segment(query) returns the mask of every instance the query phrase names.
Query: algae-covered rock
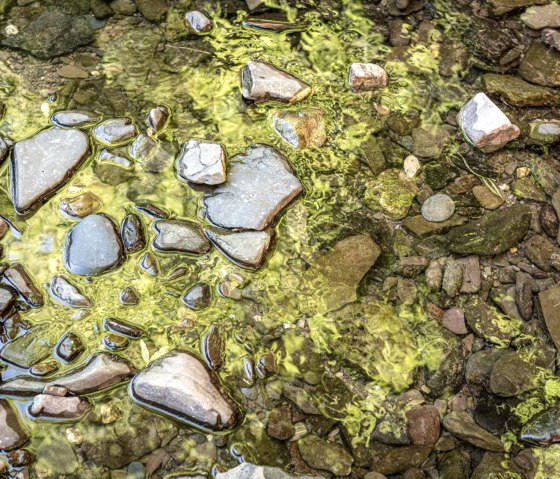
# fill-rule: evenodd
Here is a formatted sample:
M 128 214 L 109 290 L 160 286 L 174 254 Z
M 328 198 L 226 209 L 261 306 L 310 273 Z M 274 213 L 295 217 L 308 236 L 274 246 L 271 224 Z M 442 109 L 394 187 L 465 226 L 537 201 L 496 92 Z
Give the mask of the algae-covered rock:
M 444 454 L 438 463 L 437 467 L 440 479 L 468 479 L 469 477 L 471 460 L 469 454 L 459 449 L 454 449 Z
M 408 179 L 402 170 L 394 169 L 387 169 L 378 175 L 376 179 L 370 182 L 367 187 L 364 197 L 364 201 L 369 208 L 382 211 L 393 219 L 401 219 L 406 217 L 414 199 L 418 192 L 415 180 Z
M 545 193 L 538 185 L 532 177 L 525 177 L 517 179 L 513 182 L 512 188 L 513 192 L 517 197 L 529 200 L 541 202 L 547 202 L 547 197 Z
M 352 469 L 353 458 L 347 450 L 340 444 L 333 442 L 329 442 L 315 435 L 308 435 L 298 441 L 298 450 L 305 461 L 312 467 L 317 469 L 330 471 L 337 476 L 348 476 Z
M 560 86 L 560 53 L 550 48 L 538 41 L 534 41 L 525 55 L 520 67 L 519 71 L 522 77 L 529 82 L 548 87 L 555 87 Z
M 508 208 L 493 211 L 484 215 L 482 218 L 451 230 L 447 236 L 450 251 L 460 254 L 474 254 L 486 256 L 490 256 L 503 253 L 523 240 L 529 230 L 531 219 L 531 211 L 529 207 L 524 205 L 515 205 Z
M 371 466 L 371 470 L 381 474 L 390 475 L 399 473 L 415 467 L 420 467 L 428 457 L 434 447 L 430 445 L 422 446 L 390 447 L 379 445 L 375 445 L 373 453 L 373 460 Z
M 528 361 L 528 358 L 523 357 L 519 352 L 513 351 L 508 351 L 497 360 L 492 371 L 490 378 L 490 390 L 495 394 L 502 397 L 514 397 L 537 388 L 537 378 L 539 374 L 539 369 Z
M 512 459 L 502 454 L 486 452 L 482 460 L 474 470 L 471 476 L 471 479 L 499 479 L 503 478 L 512 479 L 523 479 L 526 477 Z
M 520 319 L 511 318 L 500 313 L 493 307 L 490 306 L 478 298 L 473 298 L 464 306 L 465 318 L 468 324 L 478 336 L 492 343 L 505 346 L 509 345 L 514 338 L 520 334 L 522 323 Z
M 490 95 L 497 97 L 513 106 L 523 107 L 534 106 L 554 106 L 558 104 L 560 97 L 557 92 L 550 88 L 539 86 L 529 83 L 518 77 L 513 75 L 502 75 L 489 73 L 483 76 L 483 81 L 485 89 Z
M 554 406 L 532 417 L 522 429 L 519 437 L 524 441 L 541 444 L 548 444 L 560 442 L 560 407 Z

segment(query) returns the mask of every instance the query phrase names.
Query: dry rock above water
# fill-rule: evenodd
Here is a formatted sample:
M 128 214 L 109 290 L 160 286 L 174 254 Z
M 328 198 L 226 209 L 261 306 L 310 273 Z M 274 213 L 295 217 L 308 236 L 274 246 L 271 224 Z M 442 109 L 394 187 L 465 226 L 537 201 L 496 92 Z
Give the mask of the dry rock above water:
M 118 231 L 113 221 L 103 215 L 90 215 L 79 222 L 68 234 L 64 251 L 64 260 L 66 268 L 72 273 L 80 275 L 95 275 L 103 273 L 120 265 L 124 258 L 123 247 Z
M 89 140 L 86 134 L 78 130 L 54 127 L 42 131 L 30 138 L 17 143 L 14 147 L 11 160 L 11 173 L 10 178 L 13 195 L 12 199 L 14 207 L 19 214 L 30 213 L 68 181 L 73 174 L 82 164 L 88 156 L 90 152 Z
M 235 262 L 248 267 L 259 268 L 265 260 L 272 242 L 273 234 L 273 230 L 236 232 L 221 232 L 209 229 L 205 229 L 205 233 L 215 246 L 219 248 L 226 256 Z
M 214 373 L 198 358 L 186 351 L 176 350 L 150 364 L 147 368 L 135 376 L 131 383 L 130 392 L 133 399 L 147 408 L 167 414 L 180 420 L 210 431 L 221 431 L 233 428 L 240 419 L 240 412 L 238 406 L 227 396 Z
M 226 182 L 204 196 L 203 201 L 206 208 L 206 215 L 210 222 L 220 227 L 253 230 L 265 230 L 284 209 L 291 202 L 304 191 L 300 182 L 294 174 L 288 161 L 274 148 L 264 144 L 256 144 L 248 148 L 244 154 L 237 155 L 230 160 L 230 170 Z

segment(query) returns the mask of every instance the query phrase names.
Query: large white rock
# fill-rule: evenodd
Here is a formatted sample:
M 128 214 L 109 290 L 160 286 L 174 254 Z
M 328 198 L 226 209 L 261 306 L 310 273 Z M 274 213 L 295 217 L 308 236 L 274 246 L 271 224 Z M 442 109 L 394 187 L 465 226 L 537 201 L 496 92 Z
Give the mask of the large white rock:
M 464 134 L 471 143 L 485 153 L 491 153 L 501 148 L 509 142 L 519 137 L 520 131 L 518 127 L 512 124 L 505 114 L 483 93 L 478 93 L 467 103 L 463 107 L 458 115 L 458 122 L 461 127 Z
M 205 142 L 193 139 L 185 143 L 181 152 L 177 159 L 176 164 L 177 173 L 180 178 L 186 181 L 199 184 L 216 185 L 223 183 L 226 178 L 226 155 L 224 149 L 220 144 L 212 142 Z
M 261 466 L 248 463 L 243 463 L 238 466 L 225 472 L 216 474 L 216 479 L 319 479 L 324 476 L 295 475 L 289 474 L 281 469 L 279 468 L 267 466 Z

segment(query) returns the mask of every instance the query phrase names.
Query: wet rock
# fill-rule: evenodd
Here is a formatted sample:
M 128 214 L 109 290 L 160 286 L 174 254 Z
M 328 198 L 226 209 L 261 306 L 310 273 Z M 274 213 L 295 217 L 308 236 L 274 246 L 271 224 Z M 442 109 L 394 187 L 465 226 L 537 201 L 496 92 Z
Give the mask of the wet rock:
M 0 317 L 2 317 L 4 313 L 12 306 L 13 302 L 16 297 L 16 292 L 12 288 L 8 287 L 0 286 Z
M 454 228 L 448 234 L 449 249 L 454 253 L 463 254 L 473 254 L 485 256 L 490 256 L 503 253 L 523 240 L 529 230 L 531 219 L 531 209 L 524 205 L 513 205 L 513 206 L 487 213 L 481 218 L 466 225 Z
M 148 20 L 154 22 L 159 22 L 169 8 L 167 0 L 135 0 L 135 3 L 140 13 Z
M 185 18 L 187 22 L 195 33 L 206 33 L 212 30 L 213 26 L 214 26 L 212 20 L 203 12 L 197 10 L 193 10 L 186 13 Z
M 552 3 L 552 4 L 541 6 L 534 6 L 526 10 L 520 17 L 521 21 L 530 28 L 536 30 L 540 30 L 546 28 L 556 28 L 560 27 L 560 5 Z
M 437 291 L 441 290 L 443 278 L 443 268 L 441 262 L 437 260 L 432 260 L 428 265 L 425 271 L 426 284 L 433 291 Z
M 129 342 L 128 338 L 123 336 L 111 333 L 103 337 L 102 342 L 105 347 L 112 351 L 118 351 L 124 349 L 128 346 Z
M 557 104 L 559 100 L 558 94 L 552 89 L 531 84 L 516 76 L 512 75 L 500 75 L 491 73 L 483 75 L 483 81 L 485 89 L 489 95 L 498 97 L 501 100 L 513 106 L 523 107 L 536 106 L 553 106 Z
M 29 373 L 33 376 L 38 377 L 42 377 L 47 376 L 55 372 L 59 368 L 57 360 L 52 359 L 47 359 L 34 365 L 29 369 Z
M 552 287 L 539 293 L 539 302 L 546 325 L 552 339 L 557 349 L 560 349 L 560 309 L 558 306 L 558 298 L 560 298 L 560 283 Z
M 292 171 L 290 164 L 278 151 L 267 145 L 257 144 L 248 148 L 245 154 L 238 155 L 230 160 L 230 169 L 227 181 L 212 192 L 205 195 L 203 201 L 206 208 L 206 217 L 218 227 L 263 230 L 267 228 L 285 208 L 290 203 L 303 192 L 303 187 Z
M 482 207 L 489 210 L 494 210 L 498 208 L 504 204 L 504 199 L 500 196 L 499 196 L 486 186 L 478 185 L 473 188 L 472 192 Z
M 267 432 L 270 437 L 283 441 L 291 438 L 295 432 L 295 428 L 292 422 L 292 416 L 289 407 L 284 406 L 272 409 L 269 415 L 267 426 Z
M 467 412 L 458 412 L 452 411 L 445 416 L 443 420 L 444 427 L 450 432 L 459 438 L 482 449 L 496 452 L 500 452 L 504 450 L 504 446 L 498 438 L 476 424 L 473 418 Z
M 376 448 L 373 452 L 374 456 L 372 461 L 371 470 L 385 475 L 389 475 L 401 473 L 411 468 L 420 467 L 431 453 L 433 446 L 429 445 L 425 446 L 389 447 Z
M 411 179 L 415 178 L 420 172 L 422 168 L 420 161 L 413 155 L 409 155 L 404 159 L 403 169 L 407 177 Z
M 80 110 L 63 110 L 53 114 L 51 118 L 51 122 L 58 126 L 65 128 L 79 127 L 84 127 L 92 125 L 98 122 L 101 118 L 98 114 Z
M 507 350 L 503 349 L 492 348 L 483 350 L 474 353 L 468 358 L 466 366 L 466 378 L 468 382 L 470 382 L 481 385 L 487 385 L 493 368 L 496 362 Z
M 185 294 L 182 299 L 183 304 L 184 304 L 191 309 L 195 310 L 199 310 L 208 307 L 211 301 L 211 294 L 209 285 L 205 283 L 199 283 L 193 287 L 188 290 Z
M 546 202 L 547 198 L 545 193 L 538 185 L 535 180 L 531 177 L 523 177 L 514 181 L 513 185 L 513 192 L 517 197 L 529 200 L 541 202 Z
M 64 251 L 64 260 L 66 268 L 72 273 L 80 275 L 96 275 L 118 267 L 124 259 L 123 246 L 115 225 L 109 218 L 103 215 L 90 215 L 79 222 L 68 234 Z
M 555 406 L 540 413 L 531 418 L 523 428 L 520 434 L 520 438 L 524 441 L 541 444 L 548 444 L 560 442 L 560 408 Z
M 84 346 L 82 342 L 78 336 L 72 333 L 66 333 L 57 345 L 56 350 L 57 355 L 66 362 L 70 362 L 74 360 L 80 353 L 84 351 Z
M 71 283 L 69 279 L 62 275 L 56 275 L 51 278 L 49 289 L 50 296 L 64 306 L 75 308 L 87 308 L 93 305 L 92 301 L 81 293 L 77 287 Z
M 185 351 L 176 350 L 150 364 L 147 368 L 135 376 L 131 383 L 130 392 L 133 399 L 145 407 L 170 415 L 182 421 L 210 431 L 221 431 L 233 428 L 238 422 L 240 418 L 240 412 L 236 404 L 226 395 L 213 372 L 201 361 L 193 355 Z
M 455 203 L 450 197 L 444 194 L 437 194 L 427 199 L 423 204 L 421 209 L 422 215 L 427 221 L 434 222 L 442 222 L 446 221 L 452 217 L 455 211 Z
M 0 399 L 0 450 L 5 451 L 10 451 L 19 448 L 25 444 L 27 440 L 27 434 L 20 423 L 16 411 L 6 399 Z
M 102 208 L 103 204 L 100 198 L 94 194 L 89 192 L 87 192 L 72 198 L 66 198 L 60 201 L 60 210 L 67 215 L 73 218 L 81 218 L 97 212 Z
M 215 479 L 315 479 L 322 476 L 296 475 L 288 474 L 288 473 L 276 467 L 264 466 L 260 466 L 244 462 L 238 466 L 225 472 L 218 472 Z
M 457 120 L 462 130 L 468 141 L 485 153 L 491 153 L 501 148 L 509 142 L 517 138 L 520 134 L 519 128 L 511 123 L 504 113 L 483 93 L 478 93 L 467 103 L 463 107 L 459 113 Z
M 508 317 L 501 314 L 494 308 L 477 298 L 472 298 L 465 306 L 464 310 L 467 323 L 477 335 L 492 343 L 500 345 L 509 345 L 513 338 L 519 335 L 522 321 L 518 319 Z
M 151 252 L 146 252 L 140 260 L 140 265 L 141 269 L 151 276 L 158 276 L 160 268 L 159 269 L 159 264 L 155 255 Z
M 145 335 L 145 331 L 141 328 L 129 322 L 113 318 L 108 318 L 103 321 L 103 329 L 131 338 L 135 339 L 143 337 Z
M 312 467 L 316 469 L 329 471 L 337 476 L 348 476 L 352 469 L 353 458 L 345 448 L 336 442 L 329 442 L 315 435 L 308 435 L 296 442 L 298 449 L 303 459 Z
M 349 72 L 348 81 L 351 91 L 355 93 L 370 91 L 374 91 L 378 89 L 387 87 L 390 78 L 384 68 L 379 65 L 371 63 L 353 63 L 350 68 Z
M 29 414 L 34 417 L 49 418 L 78 419 L 91 409 L 91 404 L 85 399 L 78 397 L 63 397 L 46 394 L 40 394 L 35 396 L 33 402 L 29 408 Z
M 129 118 L 120 118 L 118 119 L 113 119 L 107 120 L 101 123 L 94 128 L 93 133 L 94 137 L 100 142 L 106 145 L 112 146 L 117 144 L 121 144 L 126 142 L 133 138 L 137 133 L 136 127 Z
M 133 213 L 131 213 L 124 218 L 121 227 L 121 236 L 125 251 L 128 253 L 133 253 L 142 250 L 145 246 L 145 236 L 141 220 L 139 216 Z
M 169 220 L 162 220 L 154 222 L 154 228 L 156 232 L 156 236 L 153 242 L 153 246 L 160 251 L 166 251 L 195 254 L 202 254 L 208 252 L 211 247 L 210 242 L 204 234 L 202 228 L 197 224 L 191 221 L 175 219 Z
M 137 305 L 139 302 L 139 298 L 137 294 L 133 288 L 126 288 L 121 292 L 120 296 L 120 300 L 122 304 L 128 306 Z
M 147 163 L 153 156 L 156 152 L 158 148 L 159 144 L 157 140 L 151 136 L 145 133 L 140 133 L 129 146 L 129 154 L 132 159 L 137 161 L 143 164 Z
M 560 86 L 560 52 L 550 49 L 541 42 L 534 41 L 525 55 L 519 68 L 519 72 L 526 81 L 540 85 L 550 87 L 556 87 Z
M 14 207 L 19 214 L 25 214 L 33 211 L 41 204 L 48 200 L 55 192 L 67 182 L 88 156 L 90 152 L 89 140 L 86 134 L 78 130 L 54 127 L 42 131 L 30 138 L 16 143 L 13 149 L 11 158 L 10 181 L 13 194 L 12 198 Z
M 419 238 L 424 238 L 435 234 L 444 232 L 456 226 L 463 225 L 468 219 L 455 213 L 449 220 L 442 222 L 432 222 L 428 221 L 421 215 L 407 217 L 403 222 L 403 226 Z
M 24 376 L 0 384 L 0 393 L 15 396 L 34 396 L 43 392 L 46 383 L 52 383 L 67 388 L 70 393 L 77 395 L 87 394 L 111 387 L 128 379 L 136 373 L 136 369 L 128 360 L 109 353 L 96 353 L 88 358 L 84 364 L 77 368 L 66 371 L 62 376 L 58 376 L 47 381 Z
M 285 103 L 294 104 L 308 97 L 312 92 L 311 86 L 304 82 L 285 72 L 278 69 L 272 65 L 261 61 L 249 61 L 243 69 L 241 73 L 242 93 L 244 99 L 249 102 L 256 103 L 264 102 L 270 100 L 275 100 Z
M 425 270 L 428 265 L 428 259 L 424 257 L 420 256 L 409 256 L 401 259 L 398 266 L 397 272 L 402 275 L 408 277 L 414 277 L 420 274 Z
M 32 279 L 21 264 L 14 264 L 4 271 L 4 278 L 16 291 L 31 308 L 41 308 L 44 304 L 44 299 L 42 294 L 35 285 Z
M 560 120 L 544 120 L 536 119 L 529 124 L 530 132 L 528 133 L 532 143 L 547 145 L 560 141 Z
M 410 439 L 411 443 L 415 445 L 426 445 L 435 444 L 439 438 L 440 432 L 440 418 L 438 409 L 433 406 L 427 405 L 425 406 L 418 406 L 406 411 L 407 425 L 407 435 Z
M 449 297 L 453 298 L 457 296 L 460 292 L 463 281 L 463 270 L 461 262 L 455 260 L 451 258 L 449 258 L 446 263 L 443 278 L 442 287 Z
M 168 211 L 152 203 L 148 202 L 141 202 L 134 205 L 134 209 L 152 218 L 157 219 L 169 219 L 170 215 Z
M 6 344 L 0 352 L 0 358 L 7 362 L 23 368 L 29 368 L 49 355 L 52 347 L 52 344 L 46 336 L 44 327 L 35 327 L 25 334 L 18 337 Z
M 26 51 L 38 58 L 45 60 L 74 51 L 77 47 L 88 44 L 94 40 L 94 30 L 85 16 L 68 15 L 56 9 L 46 9 L 34 19 L 16 35 L 4 38 L 1 43 L 5 46 Z
M 20 449 L 18 450 L 12 451 L 7 454 L 7 457 L 11 466 L 16 468 L 30 465 L 34 458 L 33 454 L 29 451 L 25 449 Z
M 532 364 L 518 352 L 512 351 L 508 351 L 497 360 L 492 370 L 490 378 L 490 390 L 495 394 L 502 397 L 517 397 L 524 393 L 534 389 L 538 386 L 536 382 L 539 374 L 539 370 L 536 366 Z
M 189 182 L 199 184 L 216 185 L 224 183 L 226 179 L 226 154 L 223 146 L 217 143 L 202 141 L 193 139 L 185 143 L 181 152 L 176 161 L 176 168 L 179 178 Z
M 271 245 L 273 237 L 273 230 L 269 229 L 262 231 L 248 231 L 235 233 L 225 232 L 221 232 L 206 228 L 204 232 L 211 242 L 229 258 L 238 264 L 255 268 L 260 268 L 265 261 Z
M 123 167 L 120 169 L 129 169 L 133 167 L 133 162 L 126 157 L 117 155 L 113 153 L 106 149 L 100 151 L 98 156 L 98 160 L 101 164 L 95 166 L 112 166 L 110 167 L 116 166 Z
M 216 370 L 222 366 L 223 362 L 223 346 L 224 346 L 220 330 L 217 325 L 212 325 L 208 333 L 203 339 L 202 344 L 202 352 L 210 368 Z
M 418 192 L 418 189 L 415 181 L 410 179 L 401 171 L 397 169 L 387 169 L 379 174 L 373 181 L 368 184 L 364 195 L 364 200 L 367 206 L 372 209 L 381 211 L 394 219 L 402 219 L 406 217 L 414 199 Z
M 458 449 L 454 449 L 444 454 L 437 465 L 440 479 L 469 479 L 471 467 L 471 460 L 469 454 Z
M 167 124 L 170 115 L 169 111 L 166 107 L 162 106 L 158 106 L 149 112 L 148 119 L 148 126 L 152 129 L 157 133 L 163 130 Z
M 459 335 L 463 335 L 468 333 L 468 330 L 466 329 L 464 312 L 462 309 L 455 307 L 446 310 L 441 321 L 442 326 L 453 333 Z
M 477 293 L 481 288 L 481 275 L 480 262 L 478 256 L 470 256 L 460 260 L 463 270 L 463 280 L 460 292 L 463 293 Z
M 515 298 L 516 304 L 521 315 L 526 320 L 530 320 L 533 314 L 533 291 L 534 283 L 532 277 L 526 273 L 518 272 L 516 276 L 516 291 Z
M 560 248 L 554 244 L 546 237 L 542 235 L 535 235 L 528 240 L 525 244 L 525 253 L 529 260 L 541 269 L 548 272 L 556 270 L 560 271 Z
M 460 338 L 459 338 L 443 329 L 440 334 L 443 340 L 440 367 L 434 371 L 424 370 L 424 378 L 426 386 L 428 387 L 430 396 L 435 397 L 439 397 L 447 393 L 455 393 L 460 387 L 464 380 L 465 370 L 465 361 Z
M 272 114 L 272 121 L 273 127 L 280 137 L 296 149 L 314 149 L 319 148 L 326 142 L 325 116 L 322 110 L 314 108 L 307 108 L 296 111 L 277 111 Z
M 424 158 L 439 158 L 443 153 L 450 139 L 450 131 L 449 127 L 437 125 L 427 125 L 427 126 L 415 128 L 412 133 L 413 143 L 413 151 L 414 155 Z

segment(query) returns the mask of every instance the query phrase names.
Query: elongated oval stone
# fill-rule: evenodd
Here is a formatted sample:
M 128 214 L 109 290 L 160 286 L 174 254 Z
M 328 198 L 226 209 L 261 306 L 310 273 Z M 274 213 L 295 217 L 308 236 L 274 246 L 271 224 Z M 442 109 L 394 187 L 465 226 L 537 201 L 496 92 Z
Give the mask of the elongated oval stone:
M 188 351 L 176 350 L 158 359 L 134 377 L 130 386 L 130 394 L 135 401 L 148 408 L 171 416 L 177 419 L 205 430 L 216 431 L 222 431 L 235 427 L 240 418 L 241 414 L 237 405 L 224 391 L 216 375 L 199 359 Z
M 65 184 L 86 159 L 90 152 L 89 140 L 86 134 L 76 129 L 65 129 L 54 127 L 42 131 L 30 138 L 17 143 L 14 147 L 11 162 L 11 185 L 12 199 L 14 207 L 19 214 L 26 214 L 32 212 L 41 204 L 48 200 L 59 188 Z

